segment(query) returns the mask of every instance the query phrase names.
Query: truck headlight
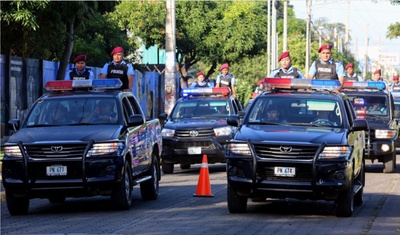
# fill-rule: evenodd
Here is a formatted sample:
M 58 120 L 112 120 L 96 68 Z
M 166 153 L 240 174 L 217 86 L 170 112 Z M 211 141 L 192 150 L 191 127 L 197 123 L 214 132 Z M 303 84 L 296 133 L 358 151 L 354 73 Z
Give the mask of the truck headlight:
M 386 130 L 378 129 L 376 130 L 375 131 L 375 137 L 378 139 L 390 139 L 394 137 L 397 133 L 395 130 Z
M 93 156 L 108 155 L 113 154 L 119 154 L 122 152 L 123 148 L 123 143 L 119 142 L 114 142 L 110 143 L 95 143 L 92 147 L 88 152 L 86 156 L 88 157 Z
M 20 158 L 24 157 L 22 155 L 22 153 L 20 149 L 19 146 L 5 146 L 4 149 L 4 154 L 7 156 Z
M 225 127 L 215 128 L 214 131 L 216 136 L 229 136 L 231 133 L 231 127 L 227 126 Z
M 327 146 L 329 147 L 325 147 L 321 154 L 320 152 L 319 159 L 326 159 L 341 158 L 345 158 L 349 156 L 350 155 L 350 151 L 349 147 L 345 146 L 339 146 L 331 147 Z
M 173 137 L 175 133 L 175 130 L 171 129 L 164 128 L 161 133 L 162 137 Z
M 229 143 L 227 147 L 228 152 L 231 154 L 236 155 L 240 155 L 251 156 L 251 153 L 250 148 L 247 143 Z

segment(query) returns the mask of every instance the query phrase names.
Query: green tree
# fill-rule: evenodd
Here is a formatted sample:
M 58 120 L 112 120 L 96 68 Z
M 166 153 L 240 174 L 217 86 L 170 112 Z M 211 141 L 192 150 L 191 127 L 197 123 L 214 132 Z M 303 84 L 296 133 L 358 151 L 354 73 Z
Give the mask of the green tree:
M 220 63 L 228 62 L 232 63 L 248 55 L 257 55 L 262 49 L 266 47 L 266 16 L 263 7 L 266 3 L 260 2 L 228 1 L 180 1 L 176 3 L 176 39 L 177 61 L 181 75 L 187 73 L 187 70 L 199 61 L 202 61 L 210 66 L 206 71 L 207 75 L 212 74 Z M 146 47 L 157 45 L 161 48 L 165 47 L 165 2 L 135 2 L 125 1 L 118 5 L 115 12 L 111 13 L 114 20 L 118 22 L 120 27 L 130 32 L 135 36 L 141 38 Z

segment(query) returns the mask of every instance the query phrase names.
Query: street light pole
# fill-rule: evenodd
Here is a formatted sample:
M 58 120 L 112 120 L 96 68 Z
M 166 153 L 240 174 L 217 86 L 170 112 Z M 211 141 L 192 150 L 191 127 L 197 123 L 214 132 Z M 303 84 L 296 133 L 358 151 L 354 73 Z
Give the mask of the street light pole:
M 306 62 L 305 66 L 306 74 L 308 74 L 308 70 L 310 66 L 310 61 L 311 43 L 310 25 L 311 23 L 311 0 L 307 0 L 307 21 L 306 38 Z
M 175 34 L 176 30 L 175 7 L 175 0 L 166 0 L 166 46 L 165 51 L 166 49 L 165 80 L 165 113 L 169 114 L 176 102 L 177 98 L 176 99 L 177 94 L 176 61 L 176 57 L 175 53 L 176 45 L 176 41 Z

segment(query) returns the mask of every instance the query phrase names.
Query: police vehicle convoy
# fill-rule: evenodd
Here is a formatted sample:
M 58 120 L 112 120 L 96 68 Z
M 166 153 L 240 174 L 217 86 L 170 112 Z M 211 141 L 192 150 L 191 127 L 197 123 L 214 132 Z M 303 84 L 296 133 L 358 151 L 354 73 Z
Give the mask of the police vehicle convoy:
M 395 172 L 396 166 L 396 144 L 399 133 L 399 124 L 395 117 L 395 108 L 393 95 L 388 91 L 386 89 L 386 84 L 382 82 L 369 82 L 345 81 L 343 88 L 343 92 L 349 97 L 358 116 L 364 118 L 368 121 L 370 130 L 366 133 L 369 137 L 366 147 L 366 159 L 370 159 L 372 162 L 377 161 L 383 163 L 383 173 L 391 173 Z
M 236 114 L 243 110 L 241 103 L 230 95 L 230 89 L 225 86 L 220 88 L 184 88 L 181 93 L 181 97 L 175 104 L 162 129 L 163 149 L 161 156 L 162 171 L 166 174 L 171 174 L 174 170 L 174 164 L 180 164 L 181 169 L 189 169 L 192 164 L 202 163 L 202 155 L 207 154 L 208 163 L 225 163 L 224 147 L 227 140 L 233 137 L 233 133 L 235 129 L 227 124 L 226 120 L 229 115 Z
M 139 103 L 131 92 L 124 92 L 119 90 L 123 83 L 118 79 L 97 79 L 93 80 L 51 81 L 46 83 L 45 89 L 49 92 L 36 101 L 23 122 L 15 119 L 8 121 L 9 128 L 16 131 L 4 145 L 4 157 L 2 161 L 2 180 L 5 190 L 7 206 L 11 215 L 19 215 L 28 213 L 30 199 L 37 198 L 46 198 L 52 203 L 62 202 L 68 197 L 84 197 L 100 195 L 109 196 L 116 209 L 127 210 L 131 206 L 133 186 L 140 184 L 141 197 L 145 200 L 154 200 L 158 197 L 160 174 L 160 157 L 162 146 L 161 127 L 158 119 L 146 120 Z
M 340 84 L 338 80 L 322 80 L 279 78 L 266 78 L 264 83 L 271 89 L 257 96 L 242 120 L 236 115 L 228 117 L 228 124 L 238 128 L 234 138 L 228 142 L 226 153 L 227 163 L 227 196 L 228 208 L 231 213 L 242 213 L 246 211 L 248 198 L 258 201 L 263 201 L 267 198 L 275 198 L 282 199 L 287 198 L 334 201 L 336 216 L 345 217 L 352 215 L 354 205 L 361 205 L 363 201 L 363 190 L 365 183 L 365 164 L 364 160 L 365 132 L 368 128 L 368 122 L 364 119 L 357 119 L 349 99 L 343 93 L 331 92 L 340 89 Z

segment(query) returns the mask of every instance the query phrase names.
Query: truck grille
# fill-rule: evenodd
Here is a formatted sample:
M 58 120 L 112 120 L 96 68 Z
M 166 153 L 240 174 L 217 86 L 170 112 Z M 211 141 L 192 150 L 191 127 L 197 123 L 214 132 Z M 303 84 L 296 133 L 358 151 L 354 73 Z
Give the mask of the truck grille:
M 187 137 L 194 138 L 213 137 L 215 136 L 214 130 L 212 129 L 198 129 L 194 130 L 176 130 L 175 133 L 175 137 L 184 138 L 189 138 Z M 197 131 L 197 136 L 193 136 L 193 133 L 191 136 L 191 132 L 193 131 Z
M 263 158 L 267 158 L 290 159 L 312 159 L 315 155 L 319 147 L 320 146 L 307 146 L 285 145 L 272 145 L 258 144 L 254 144 L 254 147 L 256 151 L 257 156 Z
M 84 153 L 86 146 L 85 144 L 78 145 L 74 144 L 55 144 L 51 145 L 39 145 L 25 146 L 28 154 L 31 158 L 67 158 L 82 157 Z

